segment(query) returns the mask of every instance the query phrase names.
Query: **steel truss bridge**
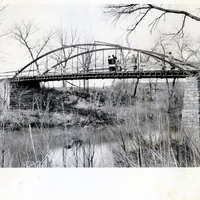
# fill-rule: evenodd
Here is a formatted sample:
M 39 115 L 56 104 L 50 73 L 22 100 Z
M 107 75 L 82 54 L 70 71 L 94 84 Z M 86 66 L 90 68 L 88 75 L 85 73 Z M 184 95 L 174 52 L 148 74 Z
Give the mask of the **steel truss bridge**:
M 66 45 L 52 50 L 39 56 L 26 65 L 22 67 L 17 71 L 7 72 L 0 73 L 0 78 L 8 78 L 10 82 L 19 83 L 36 82 L 34 81 L 41 82 L 65 80 L 67 81 L 72 80 L 106 79 L 140 78 L 185 78 L 189 76 L 199 76 L 200 70 L 200 66 L 196 63 L 186 63 L 174 58 L 170 58 L 169 54 L 167 55 L 145 50 L 132 48 L 114 44 L 99 42 L 93 42 L 95 43 Z M 113 56 L 116 60 L 112 63 L 108 64 L 108 56 Z

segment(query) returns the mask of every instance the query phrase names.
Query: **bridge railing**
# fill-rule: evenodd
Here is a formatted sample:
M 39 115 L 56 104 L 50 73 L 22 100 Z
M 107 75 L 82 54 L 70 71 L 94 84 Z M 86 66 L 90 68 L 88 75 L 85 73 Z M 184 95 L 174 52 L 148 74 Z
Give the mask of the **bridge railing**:
M 17 71 L 9 71 L 7 72 L 0 72 L 0 79 L 7 79 L 11 78 L 15 75 Z

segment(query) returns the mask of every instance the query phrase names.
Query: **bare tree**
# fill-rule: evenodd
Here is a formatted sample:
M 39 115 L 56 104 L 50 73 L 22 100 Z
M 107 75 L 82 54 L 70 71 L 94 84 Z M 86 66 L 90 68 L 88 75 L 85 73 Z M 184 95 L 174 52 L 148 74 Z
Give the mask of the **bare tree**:
M 4 29 L 1 29 L 0 32 L 0 36 L 1 42 L 0 40 L 1 45 L 0 52 L 0 61 L 1 63 L 5 63 L 6 62 L 5 60 L 5 56 L 6 54 L 3 48 L 2 49 L 3 44 L 7 42 L 5 38 L 5 36 L 9 35 L 8 34 L 8 31 Z M 5 16 L 4 15 L 5 11 L 8 6 L 8 5 L 3 4 L 3 0 L 0 0 L 0 18 L 1 20 L 0 25 L 2 24 L 2 20 L 3 21 Z
M 67 30 L 62 27 L 61 27 L 56 30 L 55 39 L 55 43 L 51 48 L 51 49 L 55 49 L 57 47 L 63 47 L 69 45 L 75 44 L 79 42 L 79 39 L 80 37 L 78 33 L 76 28 L 71 28 L 70 31 Z M 67 64 L 67 62 L 71 55 L 74 53 L 75 49 L 76 48 L 64 48 L 59 51 L 55 52 L 50 57 L 58 63 L 64 60 L 66 60 L 67 61 L 60 64 L 61 70 L 66 70 Z
M 155 14 L 155 18 L 151 21 L 149 25 L 151 28 L 151 32 L 156 28 L 160 21 L 165 19 L 167 15 L 171 14 L 178 15 L 182 17 L 181 25 L 175 34 L 178 34 L 182 32 L 186 24 L 186 19 L 189 18 L 196 21 L 200 21 L 200 17 L 198 16 L 198 12 L 199 8 L 198 8 L 194 11 L 195 15 L 191 10 L 191 12 L 185 11 L 187 10 L 182 10 L 178 8 L 173 8 L 172 5 L 164 5 L 144 4 L 110 4 L 105 6 L 104 7 L 103 9 L 105 14 L 108 14 L 109 17 L 114 18 L 114 22 L 116 23 L 120 18 L 129 16 L 130 15 L 136 18 L 134 18 L 133 22 L 127 29 L 128 35 L 132 32 L 137 28 L 139 24 L 141 24 L 144 19 L 148 18 L 150 13 L 152 14 L 154 13 Z
M 74 65 L 76 64 L 72 62 L 74 61 L 69 59 L 72 55 L 77 53 L 77 49 L 74 47 L 70 47 L 72 48 L 63 48 L 59 51 L 57 51 L 53 53 L 50 55 L 50 59 L 54 62 L 53 67 L 52 67 L 48 69 L 45 73 L 53 69 L 54 68 L 55 71 L 53 72 L 55 73 L 59 71 L 61 74 L 65 74 L 67 71 L 68 70 L 74 70 Z M 73 27 L 69 29 L 66 29 L 62 27 L 60 27 L 56 29 L 55 36 L 53 42 L 54 42 L 50 49 L 52 50 L 56 48 L 65 47 L 78 43 L 80 39 L 80 35 L 78 32 L 76 26 L 75 28 Z M 75 86 L 74 84 L 68 81 L 63 81 L 63 86 L 66 86 L 66 83 Z
M 186 34 L 178 35 L 172 39 L 173 45 L 175 48 L 176 57 L 180 59 L 181 61 L 186 62 L 195 62 L 195 61 L 199 62 L 199 55 L 200 45 L 198 41 L 196 41 L 190 37 L 190 34 L 186 33 L 188 34 L 184 33 Z
M 12 37 L 22 44 L 28 51 L 29 54 L 32 60 L 35 60 L 45 49 L 48 45 L 54 34 L 54 32 L 53 31 L 49 31 L 45 36 L 42 32 L 43 35 L 43 37 L 42 38 L 40 34 L 37 34 L 41 31 L 42 31 L 42 28 L 37 25 L 36 26 L 36 22 L 32 20 L 33 21 L 26 21 L 28 22 L 22 21 L 21 24 L 15 24 L 13 28 L 11 30 L 11 37 Z M 39 66 L 38 62 L 35 62 L 36 67 L 39 72 Z
M 176 57 L 175 62 L 198 62 L 200 58 L 199 52 L 200 48 L 200 42 L 198 38 L 196 39 L 192 38 L 190 34 L 187 32 L 186 32 L 183 34 L 176 35 L 176 37 L 172 37 L 169 35 L 164 34 L 160 34 L 160 37 L 154 42 L 156 43 L 152 49 L 153 52 L 155 52 L 163 54 L 163 56 L 167 56 L 167 55 L 171 50 L 173 53 L 174 57 Z

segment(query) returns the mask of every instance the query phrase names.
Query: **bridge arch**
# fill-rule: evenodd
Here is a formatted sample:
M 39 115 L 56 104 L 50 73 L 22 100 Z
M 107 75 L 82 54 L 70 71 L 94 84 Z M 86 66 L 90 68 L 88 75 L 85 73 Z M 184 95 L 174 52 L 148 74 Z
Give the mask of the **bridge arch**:
M 96 68 L 96 63 L 98 59 L 96 54 L 101 51 L 102 55 L 101 56 L 105 63 L 105 58 L 104 51 L 112 51 L 120 53 L 121 65 L 125 60 L 123 53 L 125 51 L 131 52 L 135 52 L 139 54 L 143 54 L 166 63 L 174 67 L 186 72 L 187 74 L 191 73 L 180 66 L 181 61 L 177 59 L 174 59 L 175 63 L 169 60 L 169 56 L 158 53 L 145 50 L 127 47 L 116 44 L 98 42 L 93 43 L 79 44 L 67 45 L 63 46 L 59 48 L 54 49 L 38 57 L 34 60 L 30 62 L 19 70 L 18 70 L 14 76 L 14 78 L 21 76 L 32 76 L 37 75 L 37 76 L 46 74 L 50 73 L 58 67 L 63 68 L 61 67 L 65 66 L 65 72 L 67 67 L 69 69 L 68 73 L 73 73 L 73 65 L 76 61 L 76 74 L 83 70 L 84 61 L 80 58 L 88 55 L 95 56 L 93 66 L 94 64 Z M 36 63 L 38 64 L 39 68 L 34 64 Z M 61 70 L 60 73 L 66 73 Z M 179 62 L 179 64 L 176 63 Z M 190 66 L 195 67 L 196 66 Z

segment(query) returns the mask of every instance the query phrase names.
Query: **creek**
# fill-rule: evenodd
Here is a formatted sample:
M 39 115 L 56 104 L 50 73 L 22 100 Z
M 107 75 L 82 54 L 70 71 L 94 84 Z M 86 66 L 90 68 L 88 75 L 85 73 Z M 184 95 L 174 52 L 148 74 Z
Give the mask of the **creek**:
M 18 131 L 9 132 L 8 130 L 6 133 L 5 144 L 7 149 L 5 155 L 4 167 L 9 167 L 113 167 L 113 160 L 112 143 L 108 142 L 105 142 L 105 137 L 102 136 L 102 131 L 105 135 L 105 128 L 103 129 L 100 128 L 96 129 L 89 127 L 84 128 L 76 127 L 71 127 L 66 129 L 59 127 L 52 128 L 37 128 L 25 129 Z M 66 143 L 74 139 L 80 138 L 78 139 L 84 143 L 78 143 L 70 146 L 70 148 L 66 148 Z M 92 131 L 94 132 L 92 135 Z

